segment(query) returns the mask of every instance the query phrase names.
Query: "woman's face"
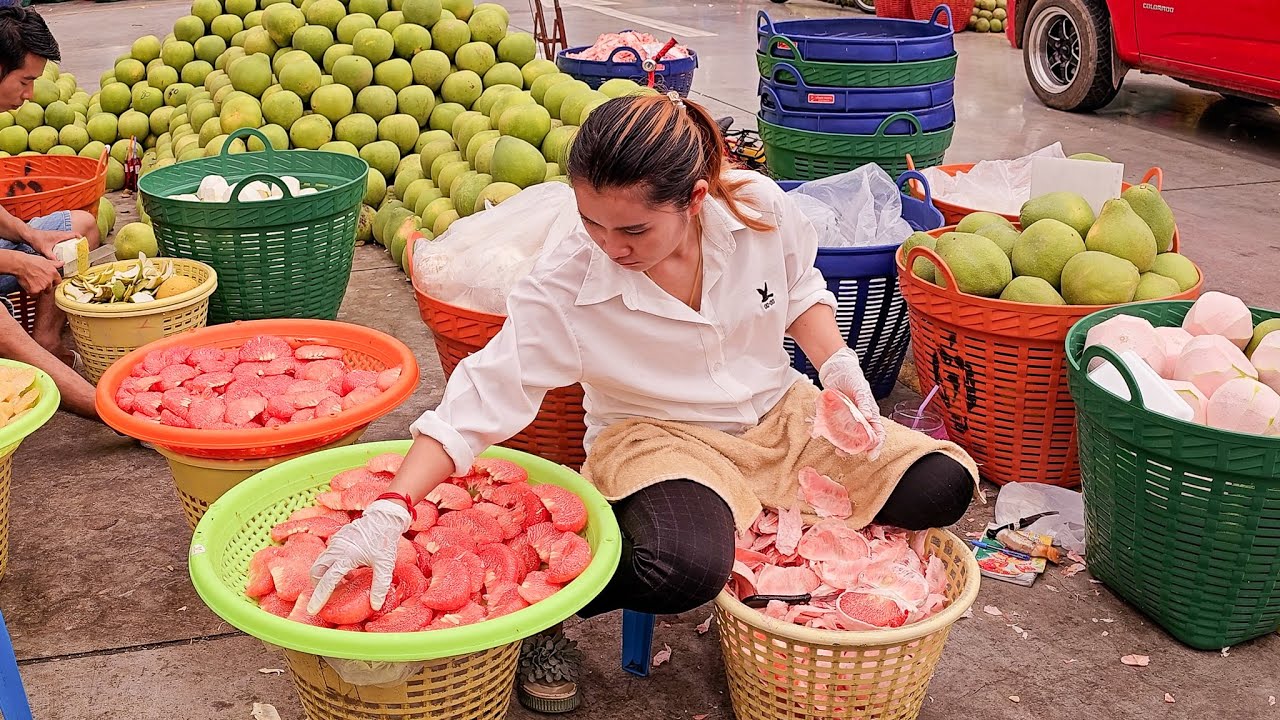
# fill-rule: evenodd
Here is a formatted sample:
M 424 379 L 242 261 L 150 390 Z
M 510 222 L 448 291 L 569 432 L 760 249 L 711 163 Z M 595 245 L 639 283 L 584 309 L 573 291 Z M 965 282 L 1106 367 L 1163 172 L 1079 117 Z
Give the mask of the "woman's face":
M 585 228 L 592 239 L 612 260 L 625 269 L 641 272 L 647 271 L 667 258 L 687 239 L 694 218 L 700 210 L 707 191 L 706 181 L 699 181 L 695 186 L 689 207 L 681 209 L 673 205 L 654 207 L 647 202 L 647 193 L 641 188 L 608 188 L 599 191 L 584 184 L 573 186 L 579 211 Z

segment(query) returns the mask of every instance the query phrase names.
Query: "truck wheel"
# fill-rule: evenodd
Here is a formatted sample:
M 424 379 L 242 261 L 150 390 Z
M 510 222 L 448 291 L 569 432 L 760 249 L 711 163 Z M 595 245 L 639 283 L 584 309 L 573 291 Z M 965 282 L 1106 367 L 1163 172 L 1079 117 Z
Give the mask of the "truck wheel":
M 1041 102 L 1052 108 L 1072 112 L 1087 112 L 1106 106 L 1119 92 L 1119 84 L 1112 81 L 1111 26 L 1105 7 L 1100 0 L 1040 0 L 1032 8 L 1028 16 L 1023 46 L 1024 67 L 1029 83 Z

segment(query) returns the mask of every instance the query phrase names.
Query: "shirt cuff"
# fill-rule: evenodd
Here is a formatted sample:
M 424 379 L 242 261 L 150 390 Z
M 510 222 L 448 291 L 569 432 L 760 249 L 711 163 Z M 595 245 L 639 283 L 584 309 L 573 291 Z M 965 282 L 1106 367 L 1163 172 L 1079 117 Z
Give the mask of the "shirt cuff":
M 426 411 L 410 427 L 411 435 L 415 438 L 423 435 L 439 441 L 455 465 L 453 476 L 464 475 L 474 463 L 476 455 L 464 438 L 456 429 L 442 420 L 435 411 Z

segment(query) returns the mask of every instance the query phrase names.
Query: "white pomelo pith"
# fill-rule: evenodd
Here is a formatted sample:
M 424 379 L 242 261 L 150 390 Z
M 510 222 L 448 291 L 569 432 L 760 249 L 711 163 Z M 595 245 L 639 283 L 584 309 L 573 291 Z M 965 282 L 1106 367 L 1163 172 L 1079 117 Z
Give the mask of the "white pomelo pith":
M 1254 351 L 1251 360 L 1256 370 L 1260 381 L 1280 394 L 1280 332 L 1272 332 L 1263 338 Z
M 1252 338 L 1253 328 L 1251 313 L 1246 305 L 1238 298 L 1220 292 L 1212 291 L 1204 294 L 1192 305 L 1184 319 L 1182 327 L 1194 336 L 1221 335 L 1243 350 Z
M 1153 329 L 1163 344 L 1165 359 L 1165 371 L 1160 373 L 1166 379 L 1170 377 L 1174 369 L 1177 359 L 1187 343 L 1194 337 L 1181 327 L 1157 327 Z
M 1206 411 L 1206 421 L 1209 426 L 1224 430 L 1257 435 L 1266 434 L 1278 434 L 1277 417 L 1280 413 L 1280 395 L 1266 385 L 1249 378 L 1240 378 L 1223 384 L 1210 398 Z
M 1191 382 L 1207 397 L 1212 398 L 1215 391 L 1228 381 L 1243 378 L 1257 379 L 1258 372 L 1239 348 L 1225 337 L 1218 335 L 1203 335 L 1194 337 L 1187 343 L 1175 364 L 1172 379 Z
M 1167 375 L 1165 344 L 1147 319 L 1126 315 L 1117 315 L 1091 328 L 1087 333 L 1085 346 L 1102 345 L 1119 354 L 1127 350 L 1133 352 L 1145 361 L 1158 374 L 1163 376 Z
M 1166 384 L 1194 411 L 1192 422 L 1199 424 L 1206 424 L 1206 409 L 1208 401 L 1204 394 L 1192 383 L 1184 381 L 1166 380 Z

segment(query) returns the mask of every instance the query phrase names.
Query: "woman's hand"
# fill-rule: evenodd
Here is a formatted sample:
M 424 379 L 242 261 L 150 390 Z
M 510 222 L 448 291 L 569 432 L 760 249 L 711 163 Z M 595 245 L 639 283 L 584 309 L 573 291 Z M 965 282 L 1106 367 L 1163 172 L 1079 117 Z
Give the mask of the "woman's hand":
M 306 609 L 307 614 L 314 615 L 322 609 L 337 585 L 350 571 L 362 566 L 373 568 L 373 579 L 370 597 L 371 608 L 380 610 L 389 591 L 396 560 L 398 541 L 411 524 L 411 515 L 403 505 L 392 500 L 382 499 L 369 504 L 361 517 L 340 529 L 330 540 L 327 548 L 312 566 L 311 575 L 317 584 Z
M 8 251 L 13 253 L 11 273 L 15 275 L 24 291 L 31 295 L 40 295 L 58 284 L 62 279 L 60 270 L 61 264 L 40 256 L 31 255 L 18 251 Z
M 876 444 L 867 455 L 872 460 L 877 459 L 884 444 L 886 435 L 881 418 L 878 404 L 861 368 L 856 352 L 847 347 L 843 347 L 835 352 L 824 362 L 819 371 L 819 380 L 824 388 L 836 390 L 848 397 L 865 417 L 871 426 L 876 436 Z

